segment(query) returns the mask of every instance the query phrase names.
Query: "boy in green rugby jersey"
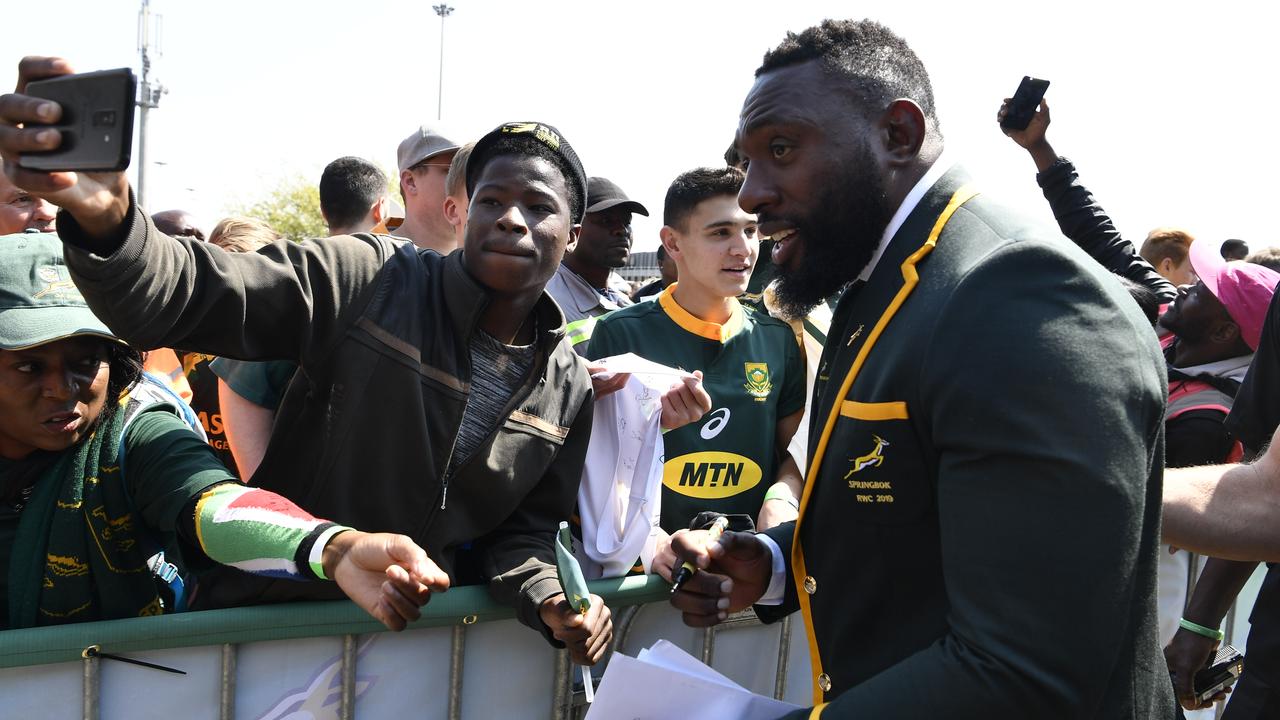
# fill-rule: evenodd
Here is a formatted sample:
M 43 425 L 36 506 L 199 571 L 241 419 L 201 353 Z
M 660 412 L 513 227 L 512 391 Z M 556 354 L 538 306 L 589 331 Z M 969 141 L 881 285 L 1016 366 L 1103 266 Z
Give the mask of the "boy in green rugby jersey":
M 691 371 L 700 370 L 714 408 L 699 421 L 664 434 L 665 447 L 661 527 L 668 534 L 686 526 L 701 511 L 751 515 L 761 530 L 795 518 L 804 476 L 785 449 L 798 426 L 804 407 L 804 368 L 794 334 L 787 324 L 742 305 L 736 297 L 745 290 L 760 249 L 755 217 L 740 208 L 736 198 L 745 176 L 739 169 L 697 169 L 678 176 L 666 193 L 662 246 L 677 265 L 679 281 L 666 288 L 656 300 L 621 309 L 598 321 L 587 354 L 591 360 L 632 352 L 654 362 Z M 653 569 L 669 579 L 674 558 L 664 537 L 655 554 Z

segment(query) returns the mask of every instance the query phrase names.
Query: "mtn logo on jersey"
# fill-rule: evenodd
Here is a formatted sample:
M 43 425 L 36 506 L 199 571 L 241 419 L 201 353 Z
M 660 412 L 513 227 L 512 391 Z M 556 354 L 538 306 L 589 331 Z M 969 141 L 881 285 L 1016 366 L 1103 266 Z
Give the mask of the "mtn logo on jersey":
M 745 368 L 746 382 L 744 387 L 750 396 L 761 402 L 767 399 L 770 393 L 772 386 L 767 363 L 745 362 Z
M 747 491 L 759 484 L 762 478 L 761 467 L 751 459 L 733 453 L 717 452 L 697 452 L 684 455 L 665 461 L 663 472 L 663 485 L 681 495 L 705 499 L 725 498 Z

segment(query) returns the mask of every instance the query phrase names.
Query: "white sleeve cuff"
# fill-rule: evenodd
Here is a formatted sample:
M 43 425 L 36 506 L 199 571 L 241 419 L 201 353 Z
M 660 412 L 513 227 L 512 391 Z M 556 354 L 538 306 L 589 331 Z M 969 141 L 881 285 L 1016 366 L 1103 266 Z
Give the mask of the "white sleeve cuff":
M 769 549 L 772 560 L 772 572 L 770 582 L 765 592 L 755 604 L 773 606 L 781 605 L 785 598 L 786 569 L 784 556 L 778 544 L 769 535 L 762 533 L 758 533 L 754 536 Z

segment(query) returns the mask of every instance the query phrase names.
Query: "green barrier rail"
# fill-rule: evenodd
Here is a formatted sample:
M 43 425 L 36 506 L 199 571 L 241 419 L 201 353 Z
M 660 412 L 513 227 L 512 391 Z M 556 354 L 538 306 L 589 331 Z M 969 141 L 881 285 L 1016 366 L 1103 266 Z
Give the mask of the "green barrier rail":
M 80 660 L 82 651 L 90 645 L 98 645 L 104 653 L 123 653 L 174 648 L 282 640 L 310 637 L 386 632 L 386 627 L 346 600 L 256 606 L 107 621 L 0 632 L 0 669 Z M 434 597 L 422 610 L 422 617 L 408 627 L 414 629 L 459 625 L 513 618 L 514 609 L 493 602 L 484 586 L 457 587 Z M 663 600 L 669 597 L 669 585 L 656 575 L 596 580 L 590 583 L 591 592 L 603 596 L 611 609 Z

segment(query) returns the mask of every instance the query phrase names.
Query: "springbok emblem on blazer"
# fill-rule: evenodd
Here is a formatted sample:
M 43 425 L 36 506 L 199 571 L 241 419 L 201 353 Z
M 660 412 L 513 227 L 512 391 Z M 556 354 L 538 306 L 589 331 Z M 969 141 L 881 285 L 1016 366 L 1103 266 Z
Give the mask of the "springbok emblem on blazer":
M 872 467 L 880 466 L 884 462 L 883 451 L 884 448 L 890 446 L 890 443 L 877 435 L 872 435 L 875 445 L 871 452 L 853 459 L 852 460 L 852 465 L 849 471 L 844 477 L 846 479 L 853 474 L 860 472 L 865 469 Z

